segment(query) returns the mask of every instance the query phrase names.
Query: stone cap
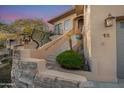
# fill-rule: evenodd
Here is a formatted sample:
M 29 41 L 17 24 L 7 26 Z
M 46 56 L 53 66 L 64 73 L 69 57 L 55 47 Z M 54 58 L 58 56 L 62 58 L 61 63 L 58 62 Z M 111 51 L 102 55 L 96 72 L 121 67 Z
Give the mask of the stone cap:
M 41 61 L 45 62 L 47 60 L 43 59 L 31 58 L 25 58 L 21 59 L 21 61 L 32 62 L 36 62 Z

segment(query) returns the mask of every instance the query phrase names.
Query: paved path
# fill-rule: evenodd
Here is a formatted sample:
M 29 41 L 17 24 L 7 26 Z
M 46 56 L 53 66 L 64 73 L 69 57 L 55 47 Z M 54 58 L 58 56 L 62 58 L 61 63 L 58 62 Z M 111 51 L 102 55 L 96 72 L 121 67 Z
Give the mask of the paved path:
M 117 81 L 119 82 L 107 82 L 109 83 L 105 82 L 101 82 L 93 81 L 88 81 L 87 84 L 85 84 L 86 87 L 97 88 L 124 88 L 124 79 L 122 80 Z

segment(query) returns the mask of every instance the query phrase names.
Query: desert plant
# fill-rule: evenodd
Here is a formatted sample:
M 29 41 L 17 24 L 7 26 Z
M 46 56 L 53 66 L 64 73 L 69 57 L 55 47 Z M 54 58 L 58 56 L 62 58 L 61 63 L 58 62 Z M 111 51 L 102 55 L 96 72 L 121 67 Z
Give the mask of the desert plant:
M 73 32 L 71 31 L 66 34 L 67 35 L 69 40 L 69 44 L 70 50 L 73 50 L 72 45 L 72 41 L 71 36 L 72 38 Z
M 36 44 L 36 48 L 40 47 L 41 45 L 42 47 L 42 41 L 43 43 L 45 38 L 46 40 L 46 36 L 48 32 L 49 34 L 49 27 L 47 23 L 42 19 L 19 19 L 17 20 L 16 20 L 12 23 L 11 24 L 9 27 L 11 27 L 11 29 L 15 29 L 16 32 L 18 32 L 19 36 L 23 38 L 23 40 L 27 43 L 31 41 L 31 38 Z M 47 40 L 49 38 L 47 35 Z M 46 41 L 45 42 L 46 44 Z
M 56 58 L 56 61 L 63 67 L 69 69 L 81 69 L 83 67 L 84 63 L 84 59 L 81 55 L 76 52 L 72 50 L 68 50 L 68 51 L 63 52 L 59 54 Z

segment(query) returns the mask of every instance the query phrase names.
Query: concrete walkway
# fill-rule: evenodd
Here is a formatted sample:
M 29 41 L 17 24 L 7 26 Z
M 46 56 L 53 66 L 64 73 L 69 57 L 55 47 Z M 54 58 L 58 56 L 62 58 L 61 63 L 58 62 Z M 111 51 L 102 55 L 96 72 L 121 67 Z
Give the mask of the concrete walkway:
M 118 80 L 118 82 L 104 82 L 92 81 L 88 81 L 86 85 L 85 83 L 85 87 L 96 88 L 124 88 L 124 79 L 122 80 Z

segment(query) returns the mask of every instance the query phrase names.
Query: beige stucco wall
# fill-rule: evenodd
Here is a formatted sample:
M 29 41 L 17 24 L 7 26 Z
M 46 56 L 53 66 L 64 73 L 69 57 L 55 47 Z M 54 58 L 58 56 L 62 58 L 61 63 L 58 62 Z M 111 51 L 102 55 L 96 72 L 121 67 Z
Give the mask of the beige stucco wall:
M 76 14 L 73 14 L 69 16 L 61 19 L 58 21 L 54 23 L 54 27 L 56 24 L 62 23 L 63 31 L 63 33 L 67 31 L 64 30 L 64 21 L 68 20 L 69 18 L 72 22 L 72 28 L 73 26 L 73 20 L 76 16 Z
M 116 46 L 116 22 L 115 18 L 113 23 L 114 23 L 113 27 L 108 27 L 108 28 L 104 26 L 104 19 L 107 18 L 108 14 L 111 13 L 113 17 L 120 16 L 124 16 L 124 6 L 119 6 L 113 5 L 115 6 L 105 5 L 92 5 L 94 6 L 89 6 L 89 8 L 88 8 L 90 12 L 88 15 L 89 15 L 89 19 L 86 20 L 86 26 L 90 28 L 87 31 L 86 35 L 88 35 L 90 32 L 90 36 L 88 36 L 92 38 L 86 42 L 91 43 L 91 49 L 89 46 L 88 52 L 90 60 L 91 60 L 92 70 L 91 74 L 89 75 L 86 74 L 89 80 L 90 79 L 104 81 L 117 81 L 117 65 Z M 104 34 L 110 34 L 110 37 L 108 37 L 104 38 L 103 35 Z

